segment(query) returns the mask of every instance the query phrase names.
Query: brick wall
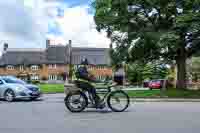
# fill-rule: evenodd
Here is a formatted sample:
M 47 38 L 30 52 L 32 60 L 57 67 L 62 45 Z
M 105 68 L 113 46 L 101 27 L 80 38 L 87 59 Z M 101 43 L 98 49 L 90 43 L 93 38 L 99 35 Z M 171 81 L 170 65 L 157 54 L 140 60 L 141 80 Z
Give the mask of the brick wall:
M 48 64 L 47 67 L 47 73 L 50 74 L 60 74 L 68 72 L 68 65 L 61 65 L 57 64 L 56 67 L 57 68 L 49 68 Z
M 108 75 L 108 77 L 112 77 L 113 71 L 112 72 L 112 68 L 109 67 L 95 66 L 97 67 L 93 67 L 88 70 L 95 76 L 95 77 L 99 79 L 106 78 Z
M 66 77 L 67 75 L 65 74 L 67 74 L 69 69 L 68 65 L 60 64 L 56 64 L 56 67 L 51 68 L 53 67 L 49 67 L 49 65 L 45 65 L 47 66 L 47 71 L 48 79 L 51 80 L 53 80 L 51 79 L 53 78 L 49 79 L 49 76 L 54 76 L 55 77 L 56 75 L 57 80 L 63 80 L 64 76 Z
M 38 75 L 39 75 L 40 80 L 41 79 L 45 78 L 48 79 L 49 75 L 55 75 L 59 76 L 64 73 L 68 73 L 69 69 L 69 65 L 62 65 L 57 64 L 56 67 L 57 68 L 49 68 L 49 65 L 43 64 L 42 66 L 41 64 L 38 70 L 32 70 L 31 67 L 27 67 L 22 71 L 20 70 L 20 66 L 15 66 L 15 69 L 13 70 L 7 70 L 7 68 L 5 67 L 0 67 L 0 75 L 12 75 L 16 76 L 20 74 Z M 102 66 L 93 66 L 95 67 L 90 67 L 89 70 L 96 78 L 104 78 L 108 76 L 111 77 L 112 75 L 112 69 L 110 67 Z
M 45 76 L 45 72 L 43 70 L 43 65 L 39 65 L 39 66 L 38 70 L 32 70 L 30 66 L 24 67 L 22 71 L 20 68 L 20 66 L 14 66 L 14 69 L 12 70 L 7 69 L 7 67 L 1 67 L 0 70 L 0 75 L 9 75 L 18 76 L 27 74 L 32 75 L 39 75 L 39 77 L 42 77 L 43 73 Z
M 4 67 L 0 67 L 0 75 L 4 75 L 5 73 L 5 68 Z
M 42 67 L 41 75 L 41 79 L 46 78 L 44 79 L 48 79 L 48 66 L 45 64 L 43 64 Z
M 15 68 L 14 70 L 9 70 L 5 67 L 0 67 L 0 75 L 13 75 L 17 76 L 17 74 L 19 71 L 19 70 Z

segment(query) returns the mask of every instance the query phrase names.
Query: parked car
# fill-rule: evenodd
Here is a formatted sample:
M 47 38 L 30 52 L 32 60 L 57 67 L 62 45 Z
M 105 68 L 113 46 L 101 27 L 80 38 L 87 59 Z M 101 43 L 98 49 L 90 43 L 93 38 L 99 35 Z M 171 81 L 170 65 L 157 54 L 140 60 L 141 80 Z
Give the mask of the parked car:
M 2 98 L 9 102 L 11 102 L 16 99 L 26 99 L 35 100 L 41 96 L 41 92 L 39 87 L 35 85 L 29 84 L 24 81 L 14 77 L 0 77 L 0 98 Z
M 161 89 L 163 86 L 165 80 L 163 79 L 156 79 L 158 80 L 153 80 L 149 82 L 149 88 L 152 89 Z

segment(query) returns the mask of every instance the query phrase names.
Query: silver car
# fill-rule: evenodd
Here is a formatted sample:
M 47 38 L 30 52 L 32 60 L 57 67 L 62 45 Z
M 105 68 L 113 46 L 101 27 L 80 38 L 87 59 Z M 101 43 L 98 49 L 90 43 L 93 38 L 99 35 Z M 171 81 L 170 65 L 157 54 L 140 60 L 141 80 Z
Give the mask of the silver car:
M 2 98 L 9 102 L 11 102 L 16 99 L 25 99 L 34 100 L 40 97 L 41 96 L 41 92 L 39 87 L 35 85 L 29 84 L 28 84 L 22 80 L 19 79 L 14 77 L 0 77 L 0 98 Z

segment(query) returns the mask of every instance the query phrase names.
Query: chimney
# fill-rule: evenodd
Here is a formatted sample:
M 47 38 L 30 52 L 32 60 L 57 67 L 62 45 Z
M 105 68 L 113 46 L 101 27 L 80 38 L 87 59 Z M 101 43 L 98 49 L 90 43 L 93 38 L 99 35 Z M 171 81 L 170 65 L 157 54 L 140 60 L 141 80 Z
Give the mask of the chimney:
M 72 41 L 70 39 L 68 42 L 67 48 L 68 46 L 68 48 L 69 58 L 72 50 Z
M 50 41 L 51 43 L 50 39 L 47 39 L 46 42 L 46 48 L 47 50 L 50 46 Z
M 72 41 L 73 40 L 69 40 L 69 45 L 71 48 Z
M 69 39 L 68 46 L 69 59 L 70 58 L 69 60 L 71 61 L 72 51 L 72 41 L 70 40 Z
M 70 40 L 69 39 L 68 46 L 69 58 L 70 58 L 71 58 L 72 52 L 72 41 Z M 70 60 L 72 59 L 70 59 L 68 59 Z
M 6 52 L 8 48 L 8 43 L 4 43 L 4 46 L 3 51 Z
M 69 47 L 69 83 L 73 82 L 72 81 L 72 76 L 73 72 L 72 67 L 72 42 L 73 41 L 69 40 L 68 49 Z

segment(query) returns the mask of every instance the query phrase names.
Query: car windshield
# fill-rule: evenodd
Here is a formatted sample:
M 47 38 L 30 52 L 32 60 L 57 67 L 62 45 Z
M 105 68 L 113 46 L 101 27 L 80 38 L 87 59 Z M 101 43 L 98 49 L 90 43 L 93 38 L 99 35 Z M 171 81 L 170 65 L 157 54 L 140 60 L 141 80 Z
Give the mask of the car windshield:
M 13 78 L 3 78 L 3 79 L 6 83 L 17 84 L 25 84 L 27 83 L 22 80 Z

